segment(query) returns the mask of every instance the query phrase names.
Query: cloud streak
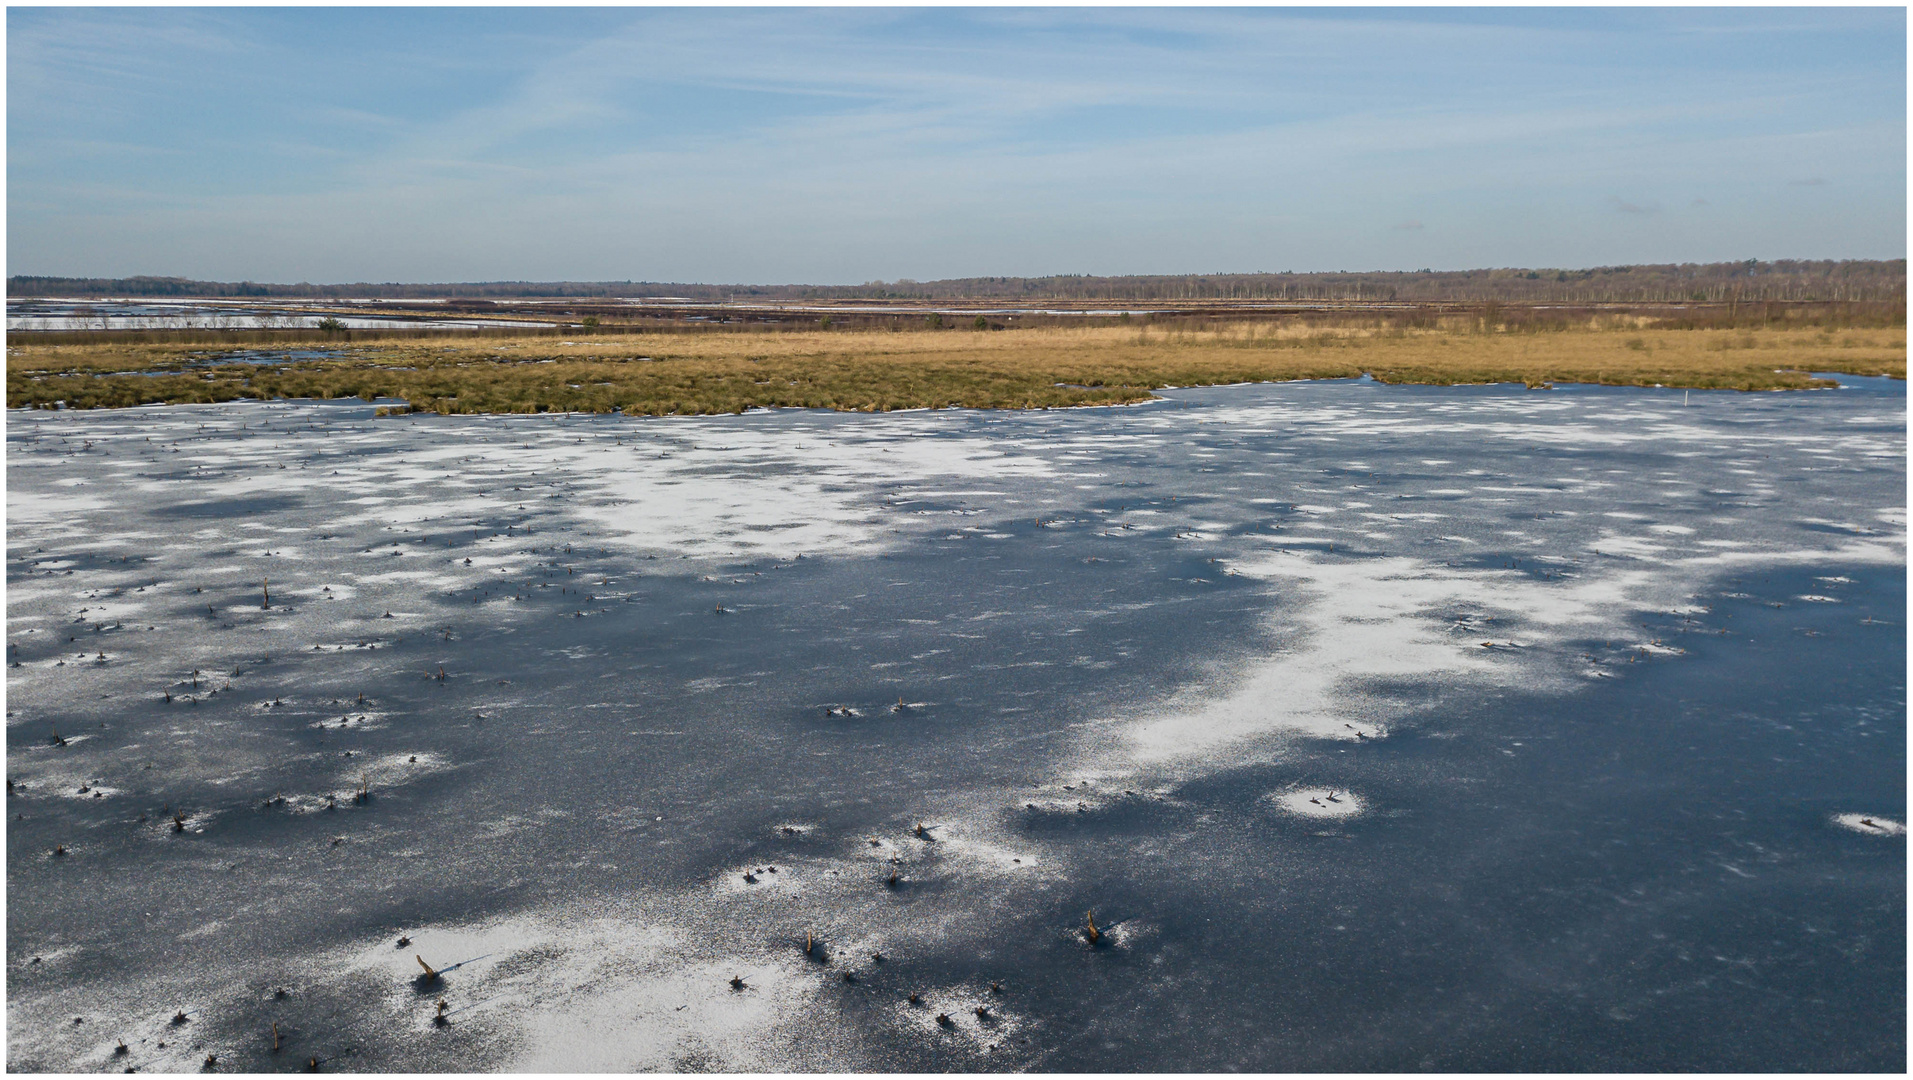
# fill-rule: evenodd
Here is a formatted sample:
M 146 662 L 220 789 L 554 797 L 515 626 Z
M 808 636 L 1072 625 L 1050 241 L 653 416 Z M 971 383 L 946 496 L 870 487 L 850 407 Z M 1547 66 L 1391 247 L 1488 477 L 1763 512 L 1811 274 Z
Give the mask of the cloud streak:
M 1739 256 L 1750 244 L 1778 255 L 1894 257 L 1904 230 L 1904 57 L 1864 45 L 1896 12 L 1847 13 L 1816 24 L 1826 56 L 1800 50 L 1780 65 L 1747 44 L 1807 33 L 1783 12 L 1759 16 L 1786 29 L 1737 29 L 1734 13 L 1480 13 L 1472 21 L 1437 12 L 699 10 L 484 12 L 13 9 L 9 14 L 9 260 L 20 273 L 164 273 L 278 279 L 550 277 L 843 281 L 956 274 L 1561 264 Z M 1809 153 L 1847 176 L 1839 209 L 1788 205 L 1777 196 L 1799 177 L 1777 170 Z M 1614 213 L 1684 224 L 1616 243 Z M 1706 190 L 1712 225 L 1659 207 L 1688 205 Z M 1662 64 L 1668 34 L 1685 35 L 1683 65 Z M 1744 85 L 1758 62 L 1764 95 L 1750 102 Z

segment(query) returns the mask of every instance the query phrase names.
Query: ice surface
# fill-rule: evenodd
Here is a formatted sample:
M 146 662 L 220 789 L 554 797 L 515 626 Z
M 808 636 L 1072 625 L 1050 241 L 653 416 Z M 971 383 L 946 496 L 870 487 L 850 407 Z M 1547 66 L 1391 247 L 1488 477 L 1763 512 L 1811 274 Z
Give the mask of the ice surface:
M 361 402 L 280 402 L 8 414 L 9 1048 L 16 1068 L 108 1068 L 196 1068 L 208 1050 L 240 1068 L 597 1070 L 1899 1068 L 1904 1018 L 1845 1015 L 1824 1002 L 1903 999 L 1905 412 L 1899 385 L 1858 379 L 1859 392 L 1747 395 L 1632 390 L 1390 387 L 1349 382 L 1187 390 L 1134 409 L 865 415 L 788 411 L 690 419 L 561 416 L 380 418 Z M 1770 1022 L 1732 1039 L 1720 1025 L 1757 1008 Z M 423 986 L 414 955 L 456 969 Z

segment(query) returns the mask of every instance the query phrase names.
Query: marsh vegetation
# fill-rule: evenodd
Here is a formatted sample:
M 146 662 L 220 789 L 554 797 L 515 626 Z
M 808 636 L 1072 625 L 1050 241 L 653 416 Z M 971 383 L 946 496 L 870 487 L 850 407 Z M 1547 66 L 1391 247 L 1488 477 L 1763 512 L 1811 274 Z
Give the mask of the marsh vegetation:
M 1253 319 L 1114 317 L 1088 324 L 1027 326 L 980 316 L 965 323 L 925 319 L 873 327 L 738 330 L 716 327 L 526 335 L 355 336 L 275 362 L 272 351 L 243 355 L 205 344 L 123 338 L 74 342 L 38 338 L 8 347 L 8 406 L 89 408 L 252 399 L 330 398 L 399 399 L 411 410 L 446 414 L 566 412 L 683 415 L 734 413 L 759 406 L 881 411 L 909 408 L 1040 408 L 1137 402 L 1163 387 L 1362 376 L 1397 384 L 1570 383 L 1756 390 L 1812 387 L 1814 371 L 1905 377 L 1904 307 L 1845 316 L 1775 317 L 1772 307 L 1745 314 L 1561 313 L 1488 304 L 1466 313 L 1419 312 Z

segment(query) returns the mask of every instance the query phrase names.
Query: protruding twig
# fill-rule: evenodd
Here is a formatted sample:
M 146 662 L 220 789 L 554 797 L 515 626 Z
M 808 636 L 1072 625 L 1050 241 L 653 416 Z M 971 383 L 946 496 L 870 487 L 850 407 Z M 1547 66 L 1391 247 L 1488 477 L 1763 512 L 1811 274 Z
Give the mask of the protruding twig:
M 439 972 L 434 969 L 422 959 L 422 956 L 415 954 L 415 959 L 425 973 L 424 977 L 426 981 L 437 981 L 440 977 Z
M 1087 941 L 1093 945 L 1099 943 L 1104 935 L 1096 926 L 1093 919 L 1093 911 L 1086 913 L 1086 928 L 1084 934 Z
M 274 1021 L 271 1026 L 273 1041 L 272 1052 L 277 1053 L 280 1051 L 282 1042 L 280 1034 Z

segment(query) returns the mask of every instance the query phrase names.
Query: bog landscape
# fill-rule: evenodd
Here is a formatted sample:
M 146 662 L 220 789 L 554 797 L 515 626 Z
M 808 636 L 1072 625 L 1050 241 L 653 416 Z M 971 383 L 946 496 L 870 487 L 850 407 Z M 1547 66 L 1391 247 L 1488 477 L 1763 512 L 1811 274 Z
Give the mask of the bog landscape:
M 163 297 L 210 283 L 63 282 L 8 301 L 8 1067 L 33 1071 L 516 1070 L 1896 1070 L 1904 1061 L 1905 324 L 1903 262 L 1845 268 L 1886 282 L 1859 298 L 1747 299 L 1758 276 L 1703 299 L 1452 297 L 1228 297 L 976 298 L 938 282 L 916 297 L 787 297 L 517 296 Z
M 14 5 L 6 12 L 6 1073 L 613 1073 L 1904 1074 L 1907 1070 L 1907 22 L 1902 7 L 128 6 Z

